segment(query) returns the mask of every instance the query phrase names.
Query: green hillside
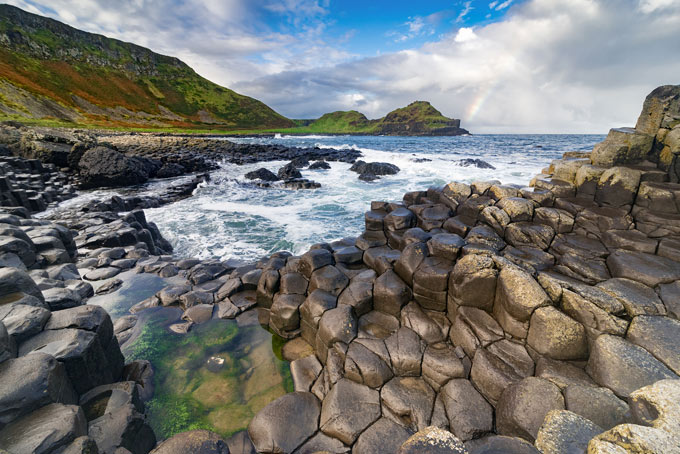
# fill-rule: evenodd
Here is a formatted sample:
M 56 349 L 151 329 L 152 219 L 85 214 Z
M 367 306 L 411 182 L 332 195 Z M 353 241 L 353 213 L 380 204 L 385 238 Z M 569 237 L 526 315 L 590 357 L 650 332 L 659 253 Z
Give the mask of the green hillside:
M 140 46 L 81 31 L 54 20 L 31 14 L 10 5 L 0 5 L 0 119 L 36 120 L 104 127 L 210 129 L 265 129 L 293 127 L 294 123 L 259 101 L 213 83 L 198 75 L 188 66 L 176 58 L 160 55 Z
M 389 113 L 385 117 L 375 120 L 370 120 L 362 113 L 355 111 L 339 111 L 326 114 L 314 121 L 305 121 L 306 125 L 288 130 L 286 132 L 297 133 L 357 134 L 380 135 L 455 135 L 470 134 L 467 130 L 460 128 L 460 120 L 448 118 L 444 116 L 427 101 L 416 101 L 403 108 L 399 108 Z

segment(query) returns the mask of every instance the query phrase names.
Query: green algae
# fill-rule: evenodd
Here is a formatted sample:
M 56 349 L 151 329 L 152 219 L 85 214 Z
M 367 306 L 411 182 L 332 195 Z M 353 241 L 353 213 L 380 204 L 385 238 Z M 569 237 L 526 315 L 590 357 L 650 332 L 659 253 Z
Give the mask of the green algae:
M 195 326 L 189 333 L 183 335 L 170 332 L 166 326 L 176 320 L 176 312 L 163 309 L 151 312 L 140 333 L 125 349 L 126 360 L 145 359 L 151 362 L 155 371 L 154 381 L 155 389 L 154 396 L 147 404 L 147 417 L 158 438 L 163 439 L 183 431 L 197 429 L 210 429 L 226 437 L 246 428 L 253 416 L 267 404 L 288 392 L 294 391 L 288 363 L 279 358 L 283 339 L 277 339 L 259 325 L 239 326 L 236 321 L 212 320 L 204 324 Z M 212 366 L 207 364 L 212 357 Z

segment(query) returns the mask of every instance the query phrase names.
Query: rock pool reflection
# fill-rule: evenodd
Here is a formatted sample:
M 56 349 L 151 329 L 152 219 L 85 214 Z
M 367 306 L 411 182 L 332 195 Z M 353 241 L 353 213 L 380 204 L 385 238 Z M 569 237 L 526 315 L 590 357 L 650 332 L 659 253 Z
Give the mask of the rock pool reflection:
M 177 308 L 153 308 L 140 313 L 133 338 L 122 347 L 127 361 L 145 359 L 151 362 L 155 371 L 154 380 L 154 396 L 147 403 L 149 421 L 159 440 L 183 431 L 200 428 L 211 429 L 226 438 L 234 433 L 245 429 L 254 415 L 267 404 L 286 393 L 294 391 L 288 363 L 281 359 L 281 341 L 259 325 L 255 311 L 246 312 L 234 320 L 213 319 L 201 325 L 195 325 L 188 334 L 175 334 L 167 327 L 180 320 L 182 311 Z M 158 292 L 159 282 L 147 279 L 149 275 L 130 275 L 123 279 L 125 284 L 116 293 L 92 299 L 94 304 L 101 304 L 118 317 L 124 315 L 131 306 Z

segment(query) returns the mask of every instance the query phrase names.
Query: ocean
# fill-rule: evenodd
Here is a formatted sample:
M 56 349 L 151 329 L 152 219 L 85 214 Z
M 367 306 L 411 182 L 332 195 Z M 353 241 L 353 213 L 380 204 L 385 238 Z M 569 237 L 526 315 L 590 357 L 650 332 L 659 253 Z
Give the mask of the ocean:
M 353 148 L 361 151 L 365 162 L 387 162 L 397 165 L 401 170 L 397 175 L 383 177 L 375 182 L 362 182 L 356 173 L 349 171 L 350 164 L 331 161 L 329 170 L 301 170 L 303 177 L 322 183 L 321 188 L 313 190 L 295 190 L 279 188 L 259 188 L 243 177 L 248 172 L 263 167 L 275 172 L 287 162 L 279 161 L 240 166 L 226 163 L 213 173 L 211 181 L 197 189 L 192 197 L 167 206 L 145 210 L 147 218 L 158 225 L 162 233 L 174 246 L 176 255 L 184 257 L 231 259 L 247 262 L 279 250 L 302 253 L 315 243 L 359 235 L 363 230 L 363 215 L 373 200 L 400 201 L 405 192 L 425 189 L 434 185 L 443 185 L 453 181 L 469 182 L 495 179 L 505 184 L 528 185 L 530 179 L 567 151 L 591 151 L 594 144 L 604 139 L 604 135 L 479 135 L 447 137 L 329 136 L 277 136 L 269 138 L 228 138 L 238 142 L 272 143 L 308 147 Z M 481 159 L 496 169 L 460 165 L 460 159 Z M 166 183 L 151 183 L 149 190 Z

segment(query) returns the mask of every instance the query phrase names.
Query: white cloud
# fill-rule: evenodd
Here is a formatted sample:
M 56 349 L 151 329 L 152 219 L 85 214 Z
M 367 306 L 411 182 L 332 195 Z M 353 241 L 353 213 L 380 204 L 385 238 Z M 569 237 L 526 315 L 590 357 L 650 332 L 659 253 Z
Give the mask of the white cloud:
M 464 3 L 464 7 L 463 8 L 459 14 L 456 20 L 456 22 L 462 22 L 465 17 L 474 9 L 471 5 L 471 1 L 468 1 Z
M 669 8 L 676 7 L 680 5 L 680 0 L 640 0 L 639 7 L 640 10 L 645 13 L 649 13 L 653 12 L 657 10 Z
M 448 116 L 462 118 L 464 126 L 475 132 L 585 132 L 604 133 L 611 127 L 634 124 L 645 95 L 658 85 L 679 82 L 680 64 L 680 7 L 671 7 L 641 15 L 637 11 L 638 0 L 531 0 L 515 6 L 505 20 L 471 30 L 462 29 L 418 49 L 347 62 L 309 71 L 289 71 L 237 84 L 237 88 L 266 101 L 283 113 L 295 117 L 314 117 L 326 111 L 357 108 L 357 104 L 345 94 L 349 92 L 361 93 L 370 101 L 361 110 L 373 119 L 416 99 L 427 99 Z
M 464 27 L 464 28 L 459 29 L 459 30 L 455 36 L 454 41 L 457 43 L 461 43 L 473 40 L 477 37 L 476 36 L 473 29 Z
M 512 0 L 507 0 L 501 3 L 497 6 L 495 8 L 496 11 L 500 11 L 508 7 L 514 1 Z

